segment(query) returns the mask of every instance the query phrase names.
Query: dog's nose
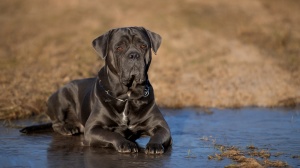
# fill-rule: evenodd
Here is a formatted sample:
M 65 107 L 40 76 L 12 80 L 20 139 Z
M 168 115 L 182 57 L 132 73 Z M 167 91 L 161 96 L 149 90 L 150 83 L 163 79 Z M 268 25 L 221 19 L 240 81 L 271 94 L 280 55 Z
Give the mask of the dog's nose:
M 129 58 L 132 59 L 138 59 L 140 57 L 139 53 L 135 52 L 131 52 L 129 55 Z

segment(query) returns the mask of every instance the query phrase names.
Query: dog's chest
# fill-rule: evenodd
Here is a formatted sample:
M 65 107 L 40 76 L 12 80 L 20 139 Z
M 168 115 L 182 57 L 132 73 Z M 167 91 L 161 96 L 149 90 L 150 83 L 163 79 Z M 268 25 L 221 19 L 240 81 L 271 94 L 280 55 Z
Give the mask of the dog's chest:
M 130 119 L 129 114 L 130 116 L 129 107 L 128 109 L 129 105 L 128 100 L 125 105 L 124 109 L 120 116 L 121 126 L 123 126 L 124 128 L 124 126 L 131 130 L 133 130 L 136 126 L 137 125 L 132 125 Z
M 128 125 L 128 121 L 129 121 L 127 114 L 126 116 L 126 111 L 125 113 L 123 110 L 122 115 L 121 121 L 122 125 Z
M 138 126 L 136 125 L 132 125 L 130 122 L 130 120 L 128 116 L 124 113 L 122 113 L 121 123 L 121 127 L 128 129 L 132 131 L 136 129 L 135 128 Z

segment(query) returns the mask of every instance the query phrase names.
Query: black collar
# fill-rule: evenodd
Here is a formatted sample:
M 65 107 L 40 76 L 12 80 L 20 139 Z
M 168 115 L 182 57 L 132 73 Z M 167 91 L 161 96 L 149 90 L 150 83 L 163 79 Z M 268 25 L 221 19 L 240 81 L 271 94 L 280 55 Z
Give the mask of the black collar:
M 131 92 L 132 92 L 131 90 L 127 91 L 127 98 L 125 99 L 118 98 L 114 96 L 111 94 L 110 93 L 111 91 L 110 90 L 106 90 L 101 83 L 101 81 L 99 78 L 99 86 L 103 89 L 106 94 L 107 95 L 112 98 L 121 102 L 128 102 L 126 101 L 130 100 Z M 146 85 L 144 90 L 144 94 L 143 97 L 148 97 L 150 94 L 150 90 L 149 83 L 147 80 Z

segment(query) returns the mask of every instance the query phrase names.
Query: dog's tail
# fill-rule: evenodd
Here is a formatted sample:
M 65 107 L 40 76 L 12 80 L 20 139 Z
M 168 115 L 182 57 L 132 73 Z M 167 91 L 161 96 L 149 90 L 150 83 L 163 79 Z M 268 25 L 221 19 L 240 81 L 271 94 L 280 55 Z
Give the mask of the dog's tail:
M 21 133 L 29 134 L 36 133 L 51 132 L 53 132 L 54 131 L 52 127 L 52 123 L 48 123 L 44 124 L 36 125 L 26 127 L 20 130 Z

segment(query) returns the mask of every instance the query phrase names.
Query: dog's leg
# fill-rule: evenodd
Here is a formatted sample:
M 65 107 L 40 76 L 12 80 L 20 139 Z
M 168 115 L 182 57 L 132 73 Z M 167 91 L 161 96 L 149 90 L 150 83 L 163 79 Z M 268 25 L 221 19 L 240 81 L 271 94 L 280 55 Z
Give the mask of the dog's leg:
M 84 128 L 82 124 L 80 122 L 78 116 L 76 112 L 76 105 L 78 102 L 72 92 L 71 88 L 66 87 L 61 89 L 50 97 L 48 101 L 48 109 L 47 114 L 48 114 L 52 121 L 52 126 L 54 131 L 59 133 L 63 135 L 72 135 L 82 133 L 84 132 Z
M 88 146 L 92 146 L 109 147 L 114 147 L 118 152 L 123 153 L 137 153 L 138 151 L 138 147 L 136 143 L 134 142 L 132 142 L 124 138 L 121 134 L 104 129 L 99 126 L 94 126 L 90 129 L 86 129 L 85 135 L 84 133 L 85 139 L 84 144 Z
M 79 121 L 76 115 L 74 110 L 69 108 L 65 108 L 67 109 L 60 109 L 56 112 L 60 113 L 62 113 L 54 118 L 50 117 L 52 120 L 52 126 L 54 131 L 59 133 L 63 135 L 72 135 L 79 134 L 84 132 L 84 127 Z
M 148 154 L 163 154 L 167 148 L 171 145 L 172 141 L 170 134 L 170 133 L 169 129 L 164 127 L 158 126 L 153 132 L 154 134 L 150 139 L 147 145 L 146 146 L 145 153 Z
M 79 134 L 84 132 L 84 128 L 82 124 L 78 121 L 67 120 L 63 122 L 58 120 L 54 120 L 53 123 L 52 127 L 54 131 L 59 133 L 63 135 L 74 135 Z

